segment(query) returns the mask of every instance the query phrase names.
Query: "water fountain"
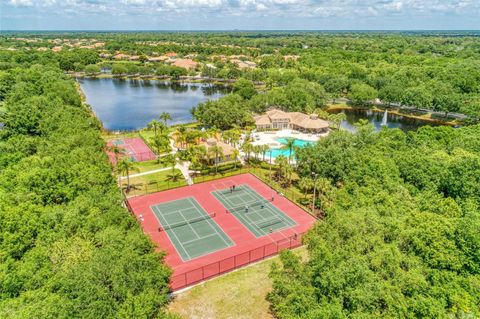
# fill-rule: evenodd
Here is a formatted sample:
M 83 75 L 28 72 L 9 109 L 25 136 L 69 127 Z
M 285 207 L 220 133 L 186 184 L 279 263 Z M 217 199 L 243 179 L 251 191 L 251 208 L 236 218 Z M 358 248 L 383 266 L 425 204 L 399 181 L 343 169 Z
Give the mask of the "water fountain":
M 387 126 L 388 112 L 386 109 L 385 111 L 382 119 L 381 126 Z

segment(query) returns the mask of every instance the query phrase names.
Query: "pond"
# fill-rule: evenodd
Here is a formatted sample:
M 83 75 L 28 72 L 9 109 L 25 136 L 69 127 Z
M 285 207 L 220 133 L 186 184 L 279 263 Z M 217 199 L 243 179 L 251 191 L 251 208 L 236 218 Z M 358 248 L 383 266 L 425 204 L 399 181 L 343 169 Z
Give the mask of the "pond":
M 352 132 L 356 130 L 354 124 L 358 122 L 362 119 L 365 119 L 374 125 L 375 130 L 378 131 L 384 126 L 391 128 L 398 128 L 405 132 L 415 130 L 425 125 L 436 126 L 440 124 L 434 123 L 417 119 L 410 118 L 399 115 L 388 113 L 385 120 L 385 112 L 376 112 L 371 110 L 355 109 L 347 109 L 345 110 L 335 110 L 331 113 L 337 113 L 344 112 L 346 116 L 346 120 L 342 121 L 340 125 L 341 128 Z
M 218 99 L 230 90 L 225 87 L 203 83 L 183 83 L 152 80 L 141 80 L 104 78 L 100 79 L 90 78 L 79 78 L 78 81 L 86 97 L 87 103 L 91 105 L 94 112 L 102 122 L 105 129 L 110 130 L 135 130 L 143 128 L 152 120 L 157 118 L 163 112 L 171 113 L 172 119 L 171 124 L 187 123 L 192 121 L 191 108 L 207 100 Z

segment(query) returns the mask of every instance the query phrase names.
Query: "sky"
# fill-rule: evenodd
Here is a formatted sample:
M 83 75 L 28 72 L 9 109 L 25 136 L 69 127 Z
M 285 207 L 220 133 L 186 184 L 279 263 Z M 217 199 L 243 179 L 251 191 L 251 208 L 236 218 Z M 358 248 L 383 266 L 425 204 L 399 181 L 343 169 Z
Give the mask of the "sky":
M 418 30 L 480 30 L 480 0 L 116 0 L 0 0 L 0 30 L 236 30 Z

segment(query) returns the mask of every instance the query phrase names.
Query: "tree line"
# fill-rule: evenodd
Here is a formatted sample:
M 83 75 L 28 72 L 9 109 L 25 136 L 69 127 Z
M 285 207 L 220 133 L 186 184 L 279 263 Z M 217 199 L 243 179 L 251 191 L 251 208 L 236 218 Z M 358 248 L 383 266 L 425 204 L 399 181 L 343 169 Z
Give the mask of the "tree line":
M 122 197 L 112 175 L 112 170 L 104 152 L 105 144 L 100 135 L 100 123 L 82 103 L 73 83 L 57 66 L 25 65 L 16 63 L 16 68 L 0 71 L 2 81 L 0 99 L 5 110 L 0 121 L 5 125 L 0 133 L 0 318 L 167 318 L 163 308 L 167 302 L 171 270 L 164 264 L 164 254 L 155 252 L 153 243 L 144 235 L 136 219 L 122 207 Z
M 359 123 L 357 135 L 341 131 L 333 132 L 316 144 L 297 150 L 297 172 L 303 180 L 322 181 L 323 186 L 317 186 L 319 198 L 316 205 L 326 217 L 324 221 L 317 224 L 305 237 L 309 258 L 304 262 L 289 251 L 281 254 L 281 263 L 272 267 L 273 290 L 267 297 L 277 318 L 474 318 L 480 315 L 480 298 L 478 283 L 480 279 L 480 173 L 480 125 L 457 129 L 446 127 L 421 127 L 418 132 L 406 134 L 397 129 L 384 129 L 377 133 L 367 123 Z

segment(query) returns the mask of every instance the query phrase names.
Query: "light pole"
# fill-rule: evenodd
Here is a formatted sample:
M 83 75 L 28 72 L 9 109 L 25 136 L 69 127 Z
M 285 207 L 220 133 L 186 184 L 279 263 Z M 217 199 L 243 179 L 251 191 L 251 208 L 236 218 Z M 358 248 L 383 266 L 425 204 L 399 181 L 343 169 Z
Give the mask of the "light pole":
M 314 177 L 314 189 L 313 196 L 312 209 L 312 213 L 315 214 L 315 207 L 316 191 L 316 187 L 318 175 L 317 173 L 312 172 L 312 174 Z
M 273 200 L 274 192 L 272 185 L 272 176 L 271 172 L 272 166 L 272 150 L 270 147 L 269 152 L 269 178 L 270 186 L 272 190 L 272 195 L 271 197 Z

